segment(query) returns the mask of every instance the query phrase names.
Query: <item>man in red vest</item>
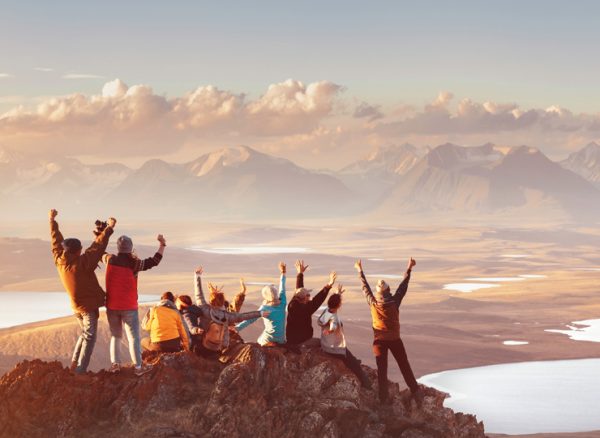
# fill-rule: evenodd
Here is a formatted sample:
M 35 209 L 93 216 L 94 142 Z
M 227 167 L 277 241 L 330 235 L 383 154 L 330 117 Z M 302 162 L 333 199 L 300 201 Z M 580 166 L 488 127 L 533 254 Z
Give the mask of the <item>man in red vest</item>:
M 119 347 L 123 334 L 123 325 L 127 336 L 130 355 L 135 367 L 135 375 L 142 375 L 150 369 L 142 367 L 142 357 L 140 339 L 140 331 L 138 309 L 138 294 L 137 281 L 138 273 L 152 268 L 158 265 L 162 259 L 166 242 L 163 236 L 159 234 L 157 238 L 160 244 L 155 256 L 140 260 L 133 252 L 133 242 L 127 235 L 120 236 L 117 241 L 118 255 L 104 254 L 103 261 L 107 265 L 106 276 L 107 299 L 106 304 L 108 321 L 111 334 L 110 348 L 111 366 L 111 371 L 116 372 L 120 370 L 120 354 Z

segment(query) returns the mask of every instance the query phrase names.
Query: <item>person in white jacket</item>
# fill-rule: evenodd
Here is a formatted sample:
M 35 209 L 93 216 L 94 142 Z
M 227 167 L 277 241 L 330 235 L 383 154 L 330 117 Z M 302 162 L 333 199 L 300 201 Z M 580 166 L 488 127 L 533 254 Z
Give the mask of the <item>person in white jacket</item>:
M 339 310 L 342 304 L 342 295 L 344 291 L 342 285 L 338 285 L 337 290 L 334 294 L 329 297 L 327 304 L 327 309 L 324 310 L 318 319 L 318 323 L 321 328 L 321 347 L 323 351 L 339 359 L 344 361 L 345 365 L 356 375 L 364 388 L 372 389 L 372 386 L 367 376 L 361 366 L 361 361 L 350 352 L 347 347 L 343 329 L 343 324 L 339 316 Z

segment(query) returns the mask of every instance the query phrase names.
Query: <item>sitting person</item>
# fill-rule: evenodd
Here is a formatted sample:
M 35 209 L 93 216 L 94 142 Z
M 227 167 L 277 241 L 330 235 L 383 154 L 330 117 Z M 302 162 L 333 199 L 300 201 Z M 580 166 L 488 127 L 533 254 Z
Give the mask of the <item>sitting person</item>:
M 225 305 L 226 301 L 222 289 L 209 283 L 210 295 L 207 303 L 203 293 L 201 276 L 203 272 L 202 267 L 198 267 L 195 272 L 195 292 L 196 302 L 201 305 L 190 306 L 191 299 L 180 297 L 179 305 L 184 313 L 184 317 L 192 334 L 196 336 L 197 343 L 194 349 L 201 355 L 207 357 L 215 357 L 229 347 L 230 341 L 230 325 L 240 322 L 261 317 L 266 318 L 271 314 L 268 310 L 264 310 L 242 313 L 227 312 Z
M 259 307 L 259 311 L 266 311 L 270 313 L 266 316 L 263 316 L 264 329 L 257 341 L 262 346 L 272 346 L 281 345 L 286 343 L 285 334 L 285 312 L 287 300 L 286 297 L 286 267 L 285 263 L 279 262 L 280 279 L 279 292 L 273 284 L 265 286 L 262 290 L 263 304 Z M 236 326 L 239 332 L 257 320 L 257 318 L 244 321 Z
M 343 328 L 343 324 L 339 315 L 339 310 L 342 305 L 342 295 L 344 292 L 342 285 L 338 285 L 336 293 L 330 296 L 327 303 L 327 309 L 324 310 L 318 319 L 318 323 L 321 328 L 321 346 L 324 351 L 334 357 L 341 359 L 345 364 L 358 378 L 364 388 L 371 389 L 372 386 L 366 374 L 361 366 L 361 361 L 354 356 L 347 347 Z
M 308 289 L 304 288 L 304 273 L 308 267 L 302 260 L 298 260 L 295 265 L 297 270 L 296 289 L 294 296 L 288 306 L 288 313 L 286 329 L 286 337 L 288 344 L 295 345 L 301 344 L 313 338 L 312 316 L 317 309 L 322 305 L 335 282 L 337 276 L 336 272 L 331 272 L 329 278 L 329 282 L 311 299 L 310 295 L 312 291 Z
M 150 333 L 150 337 L 143 338 L 141 342 L 142 348 L 147 351 L 151 351 L 167 353 L 177 352 L 183 349 L 187 351 L 190 349 L 190 342 L 187 331 L 182 321 L 182 318 L 174 303 L 174 295 L 170 292 L 165 292 L 161 297 L 160 303 L 150 309 L 149 313 L 142 323 L 142 328 Z

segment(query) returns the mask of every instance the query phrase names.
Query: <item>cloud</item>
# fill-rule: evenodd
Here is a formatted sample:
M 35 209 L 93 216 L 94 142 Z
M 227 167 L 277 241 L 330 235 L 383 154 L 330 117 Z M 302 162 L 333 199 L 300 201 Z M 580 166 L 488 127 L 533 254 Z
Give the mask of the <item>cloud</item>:
M 100 79 L 105 78 L 102 76 L 93 74 L 81 73 L 69 73 L 71 74 L 66 74 L 61 77 L 64 79 Z
M 53 68 L 45 67 L 35 67 L 33 70 L 41 72 L 53 72 L 54 70 Z
M 425 105 L 423 109 L 415 111 L 398 120 L 380 124 L 375 128 L 378 133 L 388 136 L 423 135 L 455 135 L 488 134 L 493 135 L 508 132 L 516 133 L 533 130 L 537 131 L 552 132 L 599 131 L 600 115 L 581 114 L 577 115 L 568 110 L 555 105 L 545 109 L 521 109 L 516 103 L 476 102 L 467 98 L 462 99 L 454 108 L 450 107 L 454 96 L 448 92 L 441 92 L 432 103 Z
M 353 118 L 365 118 L 371 121 L 377 120 L 383 118 L 384 116 L 380 109 L 380 105 L 371 105 L 365 102 L 361 102 L 355 109 L 353 113 Z
M 7 73 L 0 73 L 0 78 L 10 78 L 15 77 L 11 74 Z
M 128 86 L 118 78 L 105 84 L 101 93 L 89 96 L 79 93 L 45 100 L 32 109 L 18 106 L 0 116 L 0 133 L 5 138 L 29 148 L 58 149 L 67 154 L 96 154 L 102 151 L 133 155 L 153 153 L 170 153 L 192 140 L 203 142 L 214 141 L 230 143 L 269 137 L 287 136 L 311 132 L 319 127 L 320 123 L 332 113 L 335 100 L 342 87 L 327 81 L 306 84 L 292 79 L 270 85 L 265 94 L 250 101 L 245 95 L 222 90 L 214 86 L 203 86 L 180 97 L 168 98 L 157 94 L 147 85 Z

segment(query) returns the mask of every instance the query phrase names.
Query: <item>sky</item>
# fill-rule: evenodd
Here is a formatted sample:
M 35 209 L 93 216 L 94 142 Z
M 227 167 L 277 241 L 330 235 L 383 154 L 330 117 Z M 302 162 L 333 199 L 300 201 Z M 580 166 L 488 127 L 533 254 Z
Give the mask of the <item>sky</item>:
M 0 8 L 0 146 L 30 152 L 50 152 L 106 161 L 108 155 L 134 163 L 154 156 L 182 161 L 217 148 L 243 143 L 315 167 L 338 167 L 367 153 L 372 148 L 408 142 L 419 145 L 433 145 L 449 141 L 469 146 L 489 142 L 505 145 L 529 144 L 558 159 L 600 137 L 600 60 L 598 56 L 600 3 L 593 1 L 396 1 L 208 2 L 120 1 L 86 2 L 76 1 L 35 2 L 1 0 Z

